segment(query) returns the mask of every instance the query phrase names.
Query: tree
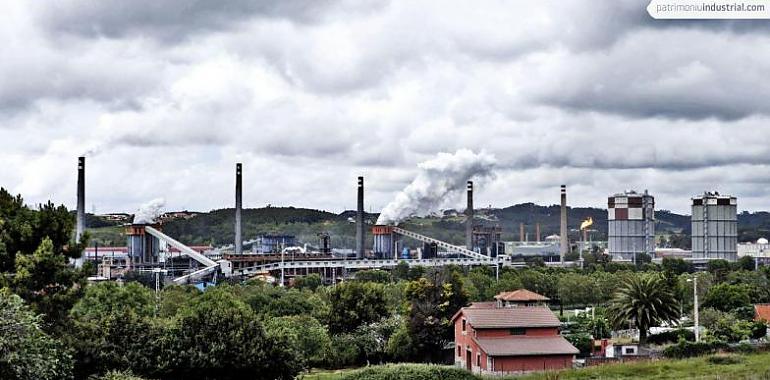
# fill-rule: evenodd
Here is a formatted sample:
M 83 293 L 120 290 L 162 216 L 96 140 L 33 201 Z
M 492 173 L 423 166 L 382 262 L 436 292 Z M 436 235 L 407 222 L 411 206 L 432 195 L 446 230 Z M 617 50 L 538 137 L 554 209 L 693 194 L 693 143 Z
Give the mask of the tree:
M 141 317 L 149 317 L 153 315 L 155 310 L 155 296 L 149 289 L 134 282 L 126 284 L 122 286 L 114 282 L 101 282 L 103 283 L 94 284 L 87 287 L 83 296 L 75 305 L 69 314 L 76 320 L 89 320 L 102 319 L 114 313 L 130 310 L 134 312 Z
M 297 346 L 303 357 L 310 366 L 318 366 L 324 363 L 326 353 L 331 349 L 331 339 L 326 329 L 319 321 L 312 317 L 305 315 L 299 316 L 291 316 L 272 318 L 268 318 L 265 322 L 265 328 L 268 334 L 275 337 L 281 336 L 286 340 Z
M 60 343 L 46 334 L 41 328 L 41 317 L 33 313 L 20 297 L 12 294 L 6 290 L 0 290 L 0 378 L 11 380 L 39 379 L 44 380 L 68 379 L 72 377 L 72 360 Z
M 594 302 L 596 294 L 596 290 L 591 277 L 575 273 L 567 273 L 559 277 L 558 284 L 558 290 L 559 298 L 563 305 L 586 305 Z
M 487 294 L 487 300 L 492 300 L 494 296 L 502 292 L 511 291 L 523 288 L 521 281 L 515 272 L 506 270 L 501 272 L 499 276 L 499 280 L 493 285 L 491 292 Z
M 618 291 L 606 311 L 608 319 L 615 328 L 620 328 L 631 320 L 639 331 L 640 343 L 645 343 L 649 328 L 659 323 L 677 320 L 679 313 L 679 305 L 673 292 L 666 284 L 661 277 L 654 275 L 645 275 L 629 277 Z
M 736 261 L 733 266 L 735 270 L 753 271 L 755 267 L 755 260 L 753 257 L 749 256 L 743 256 Z
M 731 270 L 730 264 L 728 261 L 721 259 L 717 259 L 708 261 L 707 266 L 707 270 L 715 276 L 715 281 L 718 283 L 724 281 L 727 274 Z
M 54 251 L 54 241 L 46 237 L 42 239 L 40 245 L 31 255 L 25 254 L 16 255 L 15 274 L 11 281 L 13 291 L 28 302 L 36 313 L 42 314 L 45 322 L 56 329 L 65 326 L 68 312 L 77 300 L 85 283 L 85 273 L 73 269 L 68 265 L 66 256 Z
M 469 293 L 469 298 L 474 301 L 486 301 L 491 300 L 494 295 L 495 289 L 495 284 L 491 275 L 485 271 L 475 267 L 463 280 L 465 287 Z
M 48 238 L 51 242 L 53 252 L 66 258 L 80 257 L 84 244 L 72 244 L 71 238 L 74 227 L 74 219 L 69 211 L 63 206 L 55 206 L 50 202 L 39 206 L 37 210 L 33 210 L 26 206 L 20 195 L 13 196 L 4 189 L 0 187 L 0 231 L 0 273 L 15 270 L 17 254 L 30 254 L 36 250 L 44 239 Z
M 214 378 L 225 379 L 252 378 L 257 379 L 293 379 L 302 368 L 303 362 L 301 354 L 290 341 L 281 336 L 268 336 L 255 314 L 248 306 L 233 295 L 230 286 L 218 286 L 205 292 L 188 308 L 182 311 L 176 323 L 168 333 L 171 349 L 175 354 L 167 358 L 168 372 L 173 378 L 200 379 Z
M 418 360 L 434 362 L 440 360 L 443 347 L 453 339 L 453 331 L 451 323 L 451 317 L 468 302 L 468 296 L 463 288 L 461 279 L 458 273 L 450 267 L 445 267 L 434 271 L 425 278 L 410 282 L 405 290 L 405 295 L 410 302 L 408 328 L 413 346 L 413 352 L 418 353 Z
M 76 373 L 78 378 L 84 378 L 91 374 L 102 373 L 111 370 L 131 371 L 135 373 L 151 376 L 163 374 L 166 358 L 172 356 L 168 346 L 169 339 L 164 325 L 155 323 L 150 317 L 138 315 L 136 311 L 129 308 L 113 308 L 103 314 L 93 313 L 82 313 L 74 322 L 73 329 L 67 337 L 69 345 L 74 349 L 76 364 Z
M 724 283 L 713 286 L 706 295 L 705 301 L 703 305 L 706 307 L 712 307 L 718 310 L 728 312 L 743 307 L 751 306 L 751 300 L 747 286 L 743 285 L 734 285 Z
M 274 317 L 298 315 L 311 315 L 319 317 L 325 316 L 323 312 L 325 308 L 320 299 L 313 292 L 302 292 L 295 289 L 291 289 L 287 291 L 277 293 L 278 296 L 272 299 L 263 309 L 263 314 L 269 316 Z
M 676 275 L 680 275 L 684 273 L 691 273 L 693 270 L 692 264 L 680 258 L 676 258 L 664 257 L 662 261 L 662 266 L 665 272 L 670 273 Z
M 355 274 L 355 280 L 365 282 L 373 282 L 377 283 L 386 284 L 390 282 L 391 277 L 389 273 L 385 271 L 381 270 L 373 269 L 375 270 L 364 270 L 360 271 Z
M 384 285 L 375 283 L 354 281 L 339 284 L 333 287 L 329 295 L 330 310 L 328 322 L 330 333 L 334 334 L 342 332 L 349 332 L 355 330 L 360 324 L 377 321 L 389 315 L 385 299 Z
M 550 274 L 533 269 L 526 269 L 520 271 L 518 274 L 523 288 L 535 292 L 553 299 L 558 298 L 558 283 L 557 279 L 550 275 Z
M 294 287 L 301 290 L 305 290 L 305 289 L 309 290 L 314 291 L 322 285 L 322 280 L 320 275 L 316 273 L 315 273 L 295 278 L 294 283 Z
M 713 323 L 709 327 L 708 333 L 714 338 L 726 342 L 736 342 L 747 339 L 752 335 L 753 322 L 739 320 L 733 315 L 729 313 L 725 313 Z
M 202 293 L 196 287 L 189 285 L 170 285 L 163 288 L 160 295 L 159 314 L 160 317 L 172 317 L 176 315 L 178 311 L 189 306 L 191 302 Z

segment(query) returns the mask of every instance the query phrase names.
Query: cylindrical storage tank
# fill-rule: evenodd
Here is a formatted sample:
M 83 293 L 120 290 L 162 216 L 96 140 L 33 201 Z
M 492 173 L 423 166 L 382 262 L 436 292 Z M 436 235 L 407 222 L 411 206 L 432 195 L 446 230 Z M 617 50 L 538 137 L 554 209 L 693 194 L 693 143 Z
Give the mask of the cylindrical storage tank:
M 732 261 L 737 260 L 737 197 L 721 195 L 716 192 L 706 192 L 701 196 L 692 198 L 692 229 L 691 233 L 692 239 L 692 250 L 693 258 L 708 259 L 723 259 Z
M 645 253 L 654 257 L 655 249 L 655 234 L 654 197 L 646 191 L 642 194 L 632 191 L 616 194 L 608 198 L 608 252 L 613 256 L 628 260 L 633 260 L 635 253 Z
M 394 254 L 393 248 L 394 244 L 393 233 L 393 227 L 385 225 L 376 225 L 372 227 L 373 243 L 373 252 L 376 258 L 382 259 L 383 258 L 392 259 Z

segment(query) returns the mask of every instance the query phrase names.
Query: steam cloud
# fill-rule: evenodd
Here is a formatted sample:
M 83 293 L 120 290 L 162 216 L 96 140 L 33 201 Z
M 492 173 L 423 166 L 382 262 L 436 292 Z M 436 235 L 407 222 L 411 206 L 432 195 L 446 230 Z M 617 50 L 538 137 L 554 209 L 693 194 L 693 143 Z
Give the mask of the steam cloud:
M 155 222 L 161 214 L 162 210 L 165 206 L 165 200 L 162 198 L 156 198 L 140 206 L 139 210 L 135 213 L 133 223 L 136 224 L 151 224 Z
M 410 216 L 422 216 L 438 210 L 450 200 L 452 194 L 465 189 L 467 179 L 483 180 L 493 176 L 492 171 L 496 163 L 495 157 L 482 152 L 477 154 L 467 149 L 461 149 L 454 153 L 439 153 L 435 158 L 418 164 L 419 172 L 413 181 L 396 196 L 382 211 L 376 224 L 395 224 Z

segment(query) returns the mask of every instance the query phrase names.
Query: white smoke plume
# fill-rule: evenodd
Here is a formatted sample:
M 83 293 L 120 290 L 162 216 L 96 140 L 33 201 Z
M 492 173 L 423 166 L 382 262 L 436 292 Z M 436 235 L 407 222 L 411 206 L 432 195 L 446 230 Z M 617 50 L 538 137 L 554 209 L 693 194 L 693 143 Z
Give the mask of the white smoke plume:
M 451 200 L 453 195 L 466 188 L 466 180 L 482 180 L 492 177 L 496 161 L 493 156 L 482 152 L 477 154 L 467 149 L 461 149 L 454 153 L 440 153 L 434 158 L 419 164 L 419 171 L 414 180 L 395 197 L 382 211 L 376 224 L 396 224 L 409 216 L 422 216 L 437 211 Z
M 156 198 L 140 206 L 139 210 L 135 213 L 133 223 L 136 224 L 152 224 L 156 222 L 156 221 L 162 213 L 162 210 L 165 206 L 165 200 L 162 198 Z

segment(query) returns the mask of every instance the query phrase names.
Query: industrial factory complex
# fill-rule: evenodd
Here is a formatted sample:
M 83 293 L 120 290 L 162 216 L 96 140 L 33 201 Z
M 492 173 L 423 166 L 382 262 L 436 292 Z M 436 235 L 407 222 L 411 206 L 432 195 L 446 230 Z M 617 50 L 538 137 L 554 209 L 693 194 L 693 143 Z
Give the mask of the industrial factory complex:
M 585 220 L 577 230 L 578 239 L 570 240 L 570 230 L 576 231 L 568 226 L 567 189 L 563 184 L 560 189 L 560 234 L 541 237 L 541 224 L 534 224 L 534 237 L 530 238 L 529 226 L 519 224 L 519 241 L 502 241 L 503 232 L 500 226 L 474 217 L 473 197 L 474 183 L 467 180 L 466 188 L 467 206 L 464 212 L 465 246 L 459 246 L 405 229 L 394 223 L 367 225 L 364 209 L 364 176 L 357 179 L 357 207 L 355 217 L 355 248 L 331 247 L 329 234 L 321 231 L 316 242 L 302 244 L 292 235 L 265 235 L 245 238 L 242 233 L 242 165 L 238 162 L 235 169 L 235 210 L 233 224 L 235 240 L 226 247 L 188 246 L 163 232 L 163 223 L 156 220 L 136 220 L 125 225 L 126 247 L 88 247 L 81 259 L 74 260 L 73 265 L 80 266 L 86 260 L 93 261 L 99 269 L 96 280 L 120 279 L 127 271 L 153 272 L 160 281 L 179 283 L 209 283 L 223 277 L 252 277 L 257 276 L 283 284 L 295 276 L 317 273 L 328 282 L 339 281 L 357 270 L 377 268 L 388 269 L 403 263 L 412 266 L 439 266 L 452 264 L 464 266 L 525 266 L 529 258 L 538 257 L 548 266 L 583 266 L 583 252 L 596 251 L 610 255 L 613 261 L 634 262 L 638 254 L 646 254 L 656 260 L 669 256 L 683 258 L 699 265 L 713 259 L 735 260 L 744 255 L 764 257 L 770 246 L 763 238 L 755 244 L 739 245 L 737 241 L 737 198 L 708 191 L 692 198 L 692 251 L 656 247 L 655 222 L 655 198 L 647 191 L 639 193 L 630 190 L 610 195 L 607 205 L 607 241 L 594 241 L 590 235 L 593 220 Z M 85 230 L 85 157 L 78 158 L 76 238 L 81 239 Z M 373 246 L 366 247 L 366 234 L 372 234 Z

